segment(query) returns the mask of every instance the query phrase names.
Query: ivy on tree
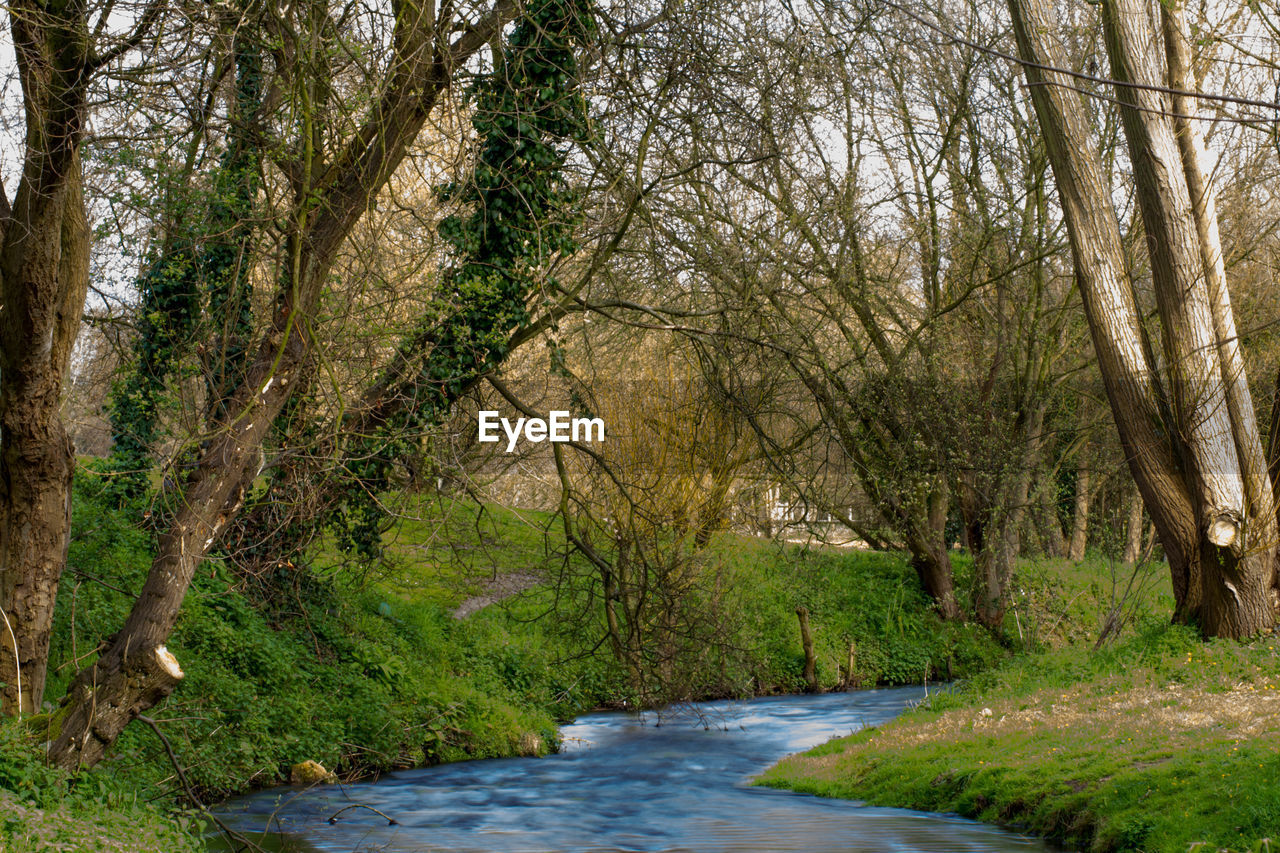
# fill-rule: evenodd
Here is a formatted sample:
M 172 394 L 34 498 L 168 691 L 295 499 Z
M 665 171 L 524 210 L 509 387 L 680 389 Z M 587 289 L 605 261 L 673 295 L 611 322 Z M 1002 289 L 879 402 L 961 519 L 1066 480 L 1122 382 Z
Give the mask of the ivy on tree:
M 567 182 L 565 170 L 570 144 L 588 139 L 589 125 L 585 100 L 580 91 L 577 52 L 595 37 L 596 27 L 590 0 L 533 0 L 524 7 L 490 72 L 478 76 L 466 93 L 474 109 L 471 122 L 476 135 L 475 164 L 470 178 L 438 188 L 439 199 L 458 205 L 463 212 L 444 219 L 438 231 L 453 251 L 453 262 L 443 273 L 441 300 L 446 306 L 406 336 L 361 408 L 346 420 L 339 463 L 311 482 L 306 507 L 282 524 L 280 503 L 298 498 L 299 473 L 286 464 L 272 467 L 271 480 L 252 503 L 263 508 L 261 530 L 240 537 L 270 550 L 277 561 L 311 539 L 319 526 L 329 526 L 342 550 L 368 560 L 378 557 L 387 514 L 378 496 L 390 488 L 397 463 L 420 454 L 421 437 L 443 419 L 460 394 L 507 357 L 509 336 L 530 321 L 529 307 L 540 287 L 554 288 L 545 271 L 552 259 L 578 250 L 573 231 L 581 217 L 578 194 Z M 300 428 L 295 412 L 289 418 L 290 431 Z
M 110 412 L 114 445 L 107 471 L 113 475 L 110 487 L 124 500 L 140 499 L 149 487 L 155 445 L 160 436 L 160 410 L 171 373 L 189 354 L 196 330 L 206 313 L 219 333 L 204 355 L 210 409 L 215 409 L 234 389 L 252 321 L 248 274 L 254 225 L 252 213 L 260 182 L 259 152 L 251 137 L 250 122 L 261 106 L 263 82 L 261 48 L 244 37 L 237 37 L 234 49 L 236 72 L 235 92 L 228 143 L 218 166 L 206 214 L 195 227 L 184 225 L 182 211 L 175 211 L 163 246 L 138 278 L 141 306 L 132 368 L 113 391 Z

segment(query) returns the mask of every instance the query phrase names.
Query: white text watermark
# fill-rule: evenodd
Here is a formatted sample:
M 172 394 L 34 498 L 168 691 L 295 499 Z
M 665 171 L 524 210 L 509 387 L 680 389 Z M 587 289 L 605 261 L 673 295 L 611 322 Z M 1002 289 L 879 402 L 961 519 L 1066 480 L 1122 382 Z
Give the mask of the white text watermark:
M 506 452 L 511 454 L 522 435 L 525 440 L 535 443 L 547 442 L 603 442 L 605 438 L 605 424 L 602 418 L 572 418 L 567 410 L 552 410 L 547 418 L 518 418 L 513 424 L 510 419 L 499 417 L 499 412 L 494 410 L 481 410 L 478 419 L 478 441 L 482 443 L 495 443 L 501 440 L 499 428 L 505 433 L 507 440 Z

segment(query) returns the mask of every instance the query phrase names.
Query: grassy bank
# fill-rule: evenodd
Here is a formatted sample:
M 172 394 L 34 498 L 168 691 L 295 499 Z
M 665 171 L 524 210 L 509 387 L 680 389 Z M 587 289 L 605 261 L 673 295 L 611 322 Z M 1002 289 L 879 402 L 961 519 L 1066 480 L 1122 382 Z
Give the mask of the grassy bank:
M 10 722 L 0 723 L 0 853 L 41 853 L 48 851 L 119 853 L 183 853 L 202 849 L 195 834 L 200 825 L 191 815 L 176 812 L 170 802 L 150 803 L 122 779 L 98 772 L 72 781 L 64 774 L 46 767 L 38 760 L 23 728 Z
M 971 680 L 963 690 L 934 696 L 927 704 L 881 728 L 866 730 L 780 762 L 759 779 L 761 784 L 827 796 L 854 798 L 877 804 L 954 813 L 1025 829 L 1078 849 L 1105 851 L 1269 850 L 1268 839 L 1280 836 L 1280 640 L 1270 635 L 1250 643 L 1200 642 L 1192 630 L 1151 622 L 1139 633 L 1106 650 L 1071 649 L 1019 659 Z
M 282 564 L 274 575 L 247 581 L 216 559 L 200 568 L 169 646 L 187 674 L 176 693 L 152 714 L 171 744 L 192 790 L 203 802 L 286 781 L 291 764 L 311 759 L 349 780 L 393 769 L 469 758 L 539 754 L 556 749 L 556 724 L 588 709 L 630 699 L 625 674 L 610 656 L 589 599 L 574 600 L 557 574 L 565 568 L 557 527 L 548 516 L 424 498 L 392 532 L 387 560 L 373 567 L 345 565 L 333 551 L 317 550 L 309 570 Z M 794 608 L 802 604 L 810 610 L 821 685 L 907 683 L 977 672 L 1008 654 L 989 634 L 972 626 L 945 625 L 934 617 L 902 556 L 809 550 L 725 534 L 713 542 L 704 558 L 723 571 L 727 611 L 739 616 L 726 630 L 726 649 L 692 672 L 686 688 L 691 697 L 801 690 L 804 659 Z M 176 839 L 197 821 L 157 733 L 138 723 L 128 728 L 104 763 L 76 781 L 42 768 L 37 745 L 44 734 L 5 724 L 0 787 L 10 819 L 0 825 L 0 850 L 182 850 Z M 150 564 L 150 539 L 99 493 L 93 476 L 79 477 L 69 568 L 59 595 L 47 698 L 55 701 L 97 642 L 120 625 Z M 850 645 L 856 650 L 853 672 L 848 667 Z M 453 616 L 466 603 L 466 619 Z

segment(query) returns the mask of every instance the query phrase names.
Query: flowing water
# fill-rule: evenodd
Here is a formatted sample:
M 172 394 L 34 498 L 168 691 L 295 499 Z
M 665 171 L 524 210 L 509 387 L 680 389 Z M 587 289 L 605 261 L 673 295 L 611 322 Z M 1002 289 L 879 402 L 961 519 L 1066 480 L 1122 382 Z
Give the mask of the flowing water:
M 703 703 L 647 714 L 595 713 L 562 727 L 563 751 L 549 757 L 472 761 L 393 773 L 367 784 L 267 790 L 226 804 L 222 817 L 240 832 L 261 832 L 270 822 L 276 849 L 334 851 L 512 851 L 689 851 L 693 853 L 745 853 L 749 851 L 1021 851 L 1050 849 L 1038 841 L 956 817 L 874 807 L 748 786 L 752 777 L 783 756 L 892 718 L 924 694 L 921 687 Z M 395 821 L 393 825 L 369 809 L 377 809 Z

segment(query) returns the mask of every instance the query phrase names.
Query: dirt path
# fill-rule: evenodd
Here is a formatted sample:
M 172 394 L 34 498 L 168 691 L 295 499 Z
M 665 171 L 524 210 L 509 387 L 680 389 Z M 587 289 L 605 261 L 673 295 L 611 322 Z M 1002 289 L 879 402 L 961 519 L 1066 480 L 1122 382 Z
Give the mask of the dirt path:
M 541 576 L 530 572 L 515 571 L 484 582 L 484 592 L 466 599 L 450 613 L 454 619 L 461 620 L 488 606 L 501 601 L 533 587 L 542 581 Z

